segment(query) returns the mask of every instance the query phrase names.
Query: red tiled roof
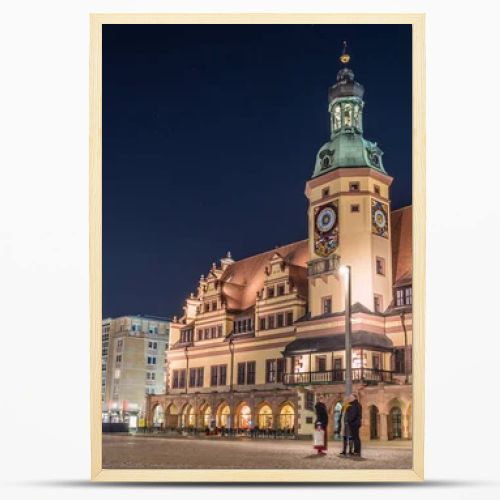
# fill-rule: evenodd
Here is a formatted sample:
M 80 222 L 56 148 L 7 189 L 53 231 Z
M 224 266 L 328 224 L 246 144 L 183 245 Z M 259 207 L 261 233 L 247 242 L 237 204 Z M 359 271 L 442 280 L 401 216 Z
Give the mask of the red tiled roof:
M 408 206 L 394 211 L 391 214 L 392 244 L 393 283 L 397 286 L 411 283 L 413 267 L 412 262 L 412 206 Z
M 290 274 L 295 286 L 299 289 L 299 293 L 307 289 L 307 274 L 306 270 L 308 258 L 307 240 L 302 240 L 243 259 L 232 264 L 225 270 L 221 278 L 223 285 L 223 293 L 226 299 L 228 309 L 245 309 L 255 304 L 257 291 L 263 289 L 265 274 L 265 269 L 270 263 L 272 257 L 277 251 L 288 264 L 292 264 Z

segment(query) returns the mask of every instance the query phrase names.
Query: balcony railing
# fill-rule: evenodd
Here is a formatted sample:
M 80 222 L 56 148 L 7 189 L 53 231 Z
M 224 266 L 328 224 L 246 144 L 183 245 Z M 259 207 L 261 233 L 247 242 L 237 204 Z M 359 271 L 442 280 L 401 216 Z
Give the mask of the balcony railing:
M 345 369 L 338 369 L 329 371 L 315 372 L 284 373 L 284 383 L 287 385 L 300 385 L 323 384 L 337 384 L 345 383 Z M 352 381 L 370 384 L 375 384 L 381 382 L 391 383 L 393 380 L 393 371 L 381 370 L 366 368 L 352 368 Z

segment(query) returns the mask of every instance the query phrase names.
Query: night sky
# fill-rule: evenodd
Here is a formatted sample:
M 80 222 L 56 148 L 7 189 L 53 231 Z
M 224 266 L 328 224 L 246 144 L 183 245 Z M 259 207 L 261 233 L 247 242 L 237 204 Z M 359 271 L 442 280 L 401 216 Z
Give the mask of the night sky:
M 236 260 L 307 237 L 305 182 L 311 177 L 318 148 L 329 140 L 328 89 L 335 81 L 343 39 L 347 41 L 355 78 L 365 86 L 364 136 L 382 147 L 386 172 L 395 178 L 391 189 L 392 209 L 411 204 L 411 26 L 379 25 L 109 25 L 103 27 L 103 317 L 125 314 L 180 315 L 185 298 L 196 288 L 199 277 L 230 250 Z

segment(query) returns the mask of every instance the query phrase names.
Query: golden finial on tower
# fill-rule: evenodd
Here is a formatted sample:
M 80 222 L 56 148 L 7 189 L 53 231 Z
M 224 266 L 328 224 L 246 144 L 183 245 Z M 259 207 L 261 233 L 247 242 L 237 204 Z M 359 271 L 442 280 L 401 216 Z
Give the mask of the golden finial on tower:
M 344 64 L 347 64 L 350 60 L 350 56 L 347 52 L 347 43 L 345 40 L 343 43 L 343 50 L 341 55 L 339 58 L 340 62 Z

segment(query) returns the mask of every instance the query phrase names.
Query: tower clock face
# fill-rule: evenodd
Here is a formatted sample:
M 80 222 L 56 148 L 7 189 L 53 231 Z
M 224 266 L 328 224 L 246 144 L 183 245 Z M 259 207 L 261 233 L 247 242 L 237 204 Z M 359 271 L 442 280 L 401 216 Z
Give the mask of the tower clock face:
M 389 238 L 388 217 L 389 210 L 387 205 L 377 200 L 372 199 L 371 205 L 372 217 L 372 232 L 377 235 L 385 238 Z
M 386 217 L 383 211 L 379 209 L 375 211 L 374 216 L 374 221 L 376 225 L 380 228 L 384 228 L 386 224 Z
M 316 225 L 318 230 L 323 233 L 331 230 L 335 224 L 336 220 L 336 213 L 332 207 L 326 207 L 321 210 L 317 216 L 316 221 Z
M 339 234 L 338 221 L 338 202 L 335 200 L 314 209 L 314 250 L 316 254 L 321 257 L 327 257 L 335 251 L 338 246 L 339 241 L 338 232 Z

